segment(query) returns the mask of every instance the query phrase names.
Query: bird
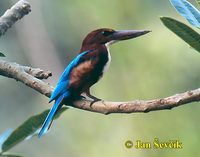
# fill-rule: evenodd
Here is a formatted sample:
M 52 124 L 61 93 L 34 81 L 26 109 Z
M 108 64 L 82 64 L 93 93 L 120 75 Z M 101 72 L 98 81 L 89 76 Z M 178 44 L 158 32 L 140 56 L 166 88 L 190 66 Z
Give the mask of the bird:
M 111 57 L 109 49 L 109 46 L 117 42 L 134 38 L 141 36 L 150 32 L 149 30 L 116 30 L 108 28 L 101 28 L 93 31 L 88 34 L 84 39 L 79 53 L 68 65 L 65 69 L 57 83 L 55 88 L 51 95 L 49 103 L 55 100 L 55 102 L 53 106 L 50 110 L 37 136 L 40 137 L 47 132 L 50 127 L 53 120 L 56 114 L 62 107 L 64 103 L 67 104 L 67 102 L 72 102 L 78 99 L 81 99 L 83 92 L 88 97 L 96 101 L 100 100 L 100 99 L 90 94 L 90 87 L 99 81 L 107 70 L 109 66 L 111 61 Z

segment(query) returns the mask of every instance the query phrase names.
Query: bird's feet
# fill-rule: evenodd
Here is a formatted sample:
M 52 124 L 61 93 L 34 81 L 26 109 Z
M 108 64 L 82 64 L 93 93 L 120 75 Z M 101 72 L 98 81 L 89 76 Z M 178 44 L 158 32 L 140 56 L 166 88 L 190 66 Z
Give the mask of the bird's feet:
M 92 99 L 91 104 L 90 102 L 90 107 L 92 107 L 92 105 L 96 102 L 100 101 L 102 100 L 90 94 L 86 93 L 85 92 L 86 96 L 83 96 L 81 95 L 85 100 L 87 95 L 88 98 Z
M 92 95 L 88 95 L 90 96 L 86 95 L 90 98 L 94 100 L 92 101 L 98 102 L 96 101 L 101 101 L 101 99 L 96 97 Z
M 90 104 L 90 106 L 91 108 L 93 104 L 99 101 L 101 101 L 101 99 L 95 99 L 97 100 L 93 100 Z
M 93 100 L 93 101 L 90 103 L 90 107 L 92 107 L 93 104 L 96 102 L 101 101 L 102 100 L 90 94 L 90 90 L 89 89 L 84 92 L 85 95 L 83 97 L 85 97 L 86 100 L 86 97 L 87 97 Z M 87 96 L 85 97 L 85 96 Z
M 102 100 L 98 98 L 90 94 L 91 95 L 86 95 L 90 98 L 94 100 L 90 103 L 90 107 L 92 107 L 92 105 L 96 102 L 100 101 Z
M 87 97 L 92 99 L 93 101 L 98 102 L 96 101 L 100 101 L 102 100 L 96 97 L 91 95 L 89 97 L 87 94 Z M 86 96 L 82 95 L 81 96 L 80 94 L 79 99 L 87 99 Z

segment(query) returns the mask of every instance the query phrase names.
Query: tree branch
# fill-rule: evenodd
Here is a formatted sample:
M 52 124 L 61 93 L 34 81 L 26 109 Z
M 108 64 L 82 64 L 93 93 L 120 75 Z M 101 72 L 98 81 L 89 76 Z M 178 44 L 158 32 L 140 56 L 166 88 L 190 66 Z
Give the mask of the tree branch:
M 23 17 L 31 11 L 30 6 L 30 4 L 25 0 L 21 0 L 18 2 L 5 12 L 3 16 L 0 17 L 0 36 L 4 35 L 4 34 L 7 30 L 9 28 L 17 21 Z
M 84 100 L 84 99 L 77 101 L 72 104 L 67 104 L 69 105 L 73 105 L 73 107 L 78 108 L 84 110 L 95 112 L 106 114 L 115 113 L 124 113 L 147 112 L 159 110 L 171 109 L 178 106 L 193 102 L 199 101 L 200 99 L 200 88 L 198 88 L 198 89 L 185 92 L 186 93 L 177 94 L 169 97 L 144 101 L 146 100 L 136 100 L 128 102 L 112 102 L 104 101 L 104 100 L 93 103 L 92 100 Z M 28 86 L 34 89 L 44 95 L 48 97 L 50 97 L 51 94 L 54 88 L 53 87 L 37 78 L 38 74 L 38 72 L 41 76 L 45 75 L 44 76 L 39 78 L 47 78 L 52 75 L 48 72 L 45 72 L 41 70 L 36 69 L 24 66 L 22 66 L 18 64 L 0 60 L 0 75 L 7 77 L 12 78 L 23 83 Z
M 5 76 L 9 78 L 12 78 L 25 84 L 30 87 L 47 96 L 50 96 L 51 92 L 52 89 L 54 88 L 39 79 L 46 79 L 51 76 L 52 76 L 51 72 L 49 71 L 44 72 L 44 71 L 38 68 L 33 68 L 25 66 L 22 66 L 16 63 L 9 62 L 1 60 L 0 61 L 0 75 Z

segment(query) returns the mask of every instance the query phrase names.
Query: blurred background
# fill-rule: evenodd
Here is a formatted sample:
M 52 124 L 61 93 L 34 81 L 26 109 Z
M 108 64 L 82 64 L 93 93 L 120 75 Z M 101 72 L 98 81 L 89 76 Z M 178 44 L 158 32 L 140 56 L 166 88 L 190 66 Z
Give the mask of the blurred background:
M 106 100 L 117 101 L 127 101 L 137 99 L 153 99 L 168 96 L 197 88 L 200 86 L 200 54 L 199 54 L 166 28 L 164 26 L 159 19 L 160 16 L 169 16 L 185 22 L 183 18 L 179 16 L 170 4 L 168 0 L 163 1 L 153 0 L 122 0 L 92 0 L 62 0 L 56 1 L 42 0 L 28 0 L 31 4 L 32 12 L 14 25 L 4 36 L 0 38 L 0 51 L 6 55 L 5 60 L 16 62 L 20 64 L 52 71 L 53 75 L 50 79 L 45 80 L 54 86 L 65 67 L 70 61 L 79 51 L 81 42 L 88 32 L 97 28 L 106 27 L 117 29 L 151 29 L 153 32 L 136 39 L 118 43 L 111 47 L 112 62 L 109 70 L 102 80 L 92 88 L 92 93 L 98 97 Z M 199 147 L 200 132 L 199 117 L 200 106 L 197 102 L 170 110 L 146 113 L 122 114 L 114 114 L 106 116 L 101 114 L 84 111 L 76 109 L 71 109 L 67 111 L 57 120 L 53 124 L 49 133 L 41 139 L 35 138 L 20 144 L 10 151 L 28 157 L 35 157 L 44 156 L 53 157 L 57 156 L 62 157 L 87 157 L 91 156 L 96 157 L 110 157 L 114 156 L 123 157 L 127 157 L 138 156 L 142 157 L 153 156 L 160 156 L 164 157 L 171 156 L 181 157 L 192 156 L 200 156 Z M 21 83 L 4 77 L 0 77 L 0 134 L 9 128 L 16 128 L 30 116 L 40 113 L 44 110 L 51 107 L 53 105 L 48 103 L 48 98 L 40 94 Z M 183 143 L 183 149 L 171 149 L 157 150 L 153 149 L 147 150 L 127 149 L 123 144 L 128 140 L 134 141 L 139 140 L 152 142 L 154 138 L 159 138 L 160 141 L 179 140 Z M 1 15 L 18 0 L 0 0 L 0 13 Z

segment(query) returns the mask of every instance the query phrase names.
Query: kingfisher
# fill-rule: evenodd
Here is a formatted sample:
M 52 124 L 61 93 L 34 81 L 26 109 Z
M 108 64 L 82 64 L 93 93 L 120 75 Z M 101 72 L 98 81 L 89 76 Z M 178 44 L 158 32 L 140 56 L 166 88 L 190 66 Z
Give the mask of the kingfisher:
M 71 61 L 62 74 L 54 90 L 51 95 L 49 103 L 55 100 L 54 106 L 50 110 L 39 132 L 38 137 L 41 137 L 49 129 L 52 122 L 57 112 L 60 110 L 64 103 L 67 104 L 67 101 L 70 105 L 74 101 L 82 98 L 82 94 L 84 94 L 95 101 L 101 100 L 90 94 L 90 87 L 99 81 L 108 68 L 110 64 L 111 60 L 111 56 L 109 50 L 109 46 L 114 43 L 121 41 L 130 39 L 135 38 L 150 32 L 149 30 L 116 30 L 108 28 L 102 28 L 93 31 L 88 34 L 82 42 L 82 46 L 78 55 Z

